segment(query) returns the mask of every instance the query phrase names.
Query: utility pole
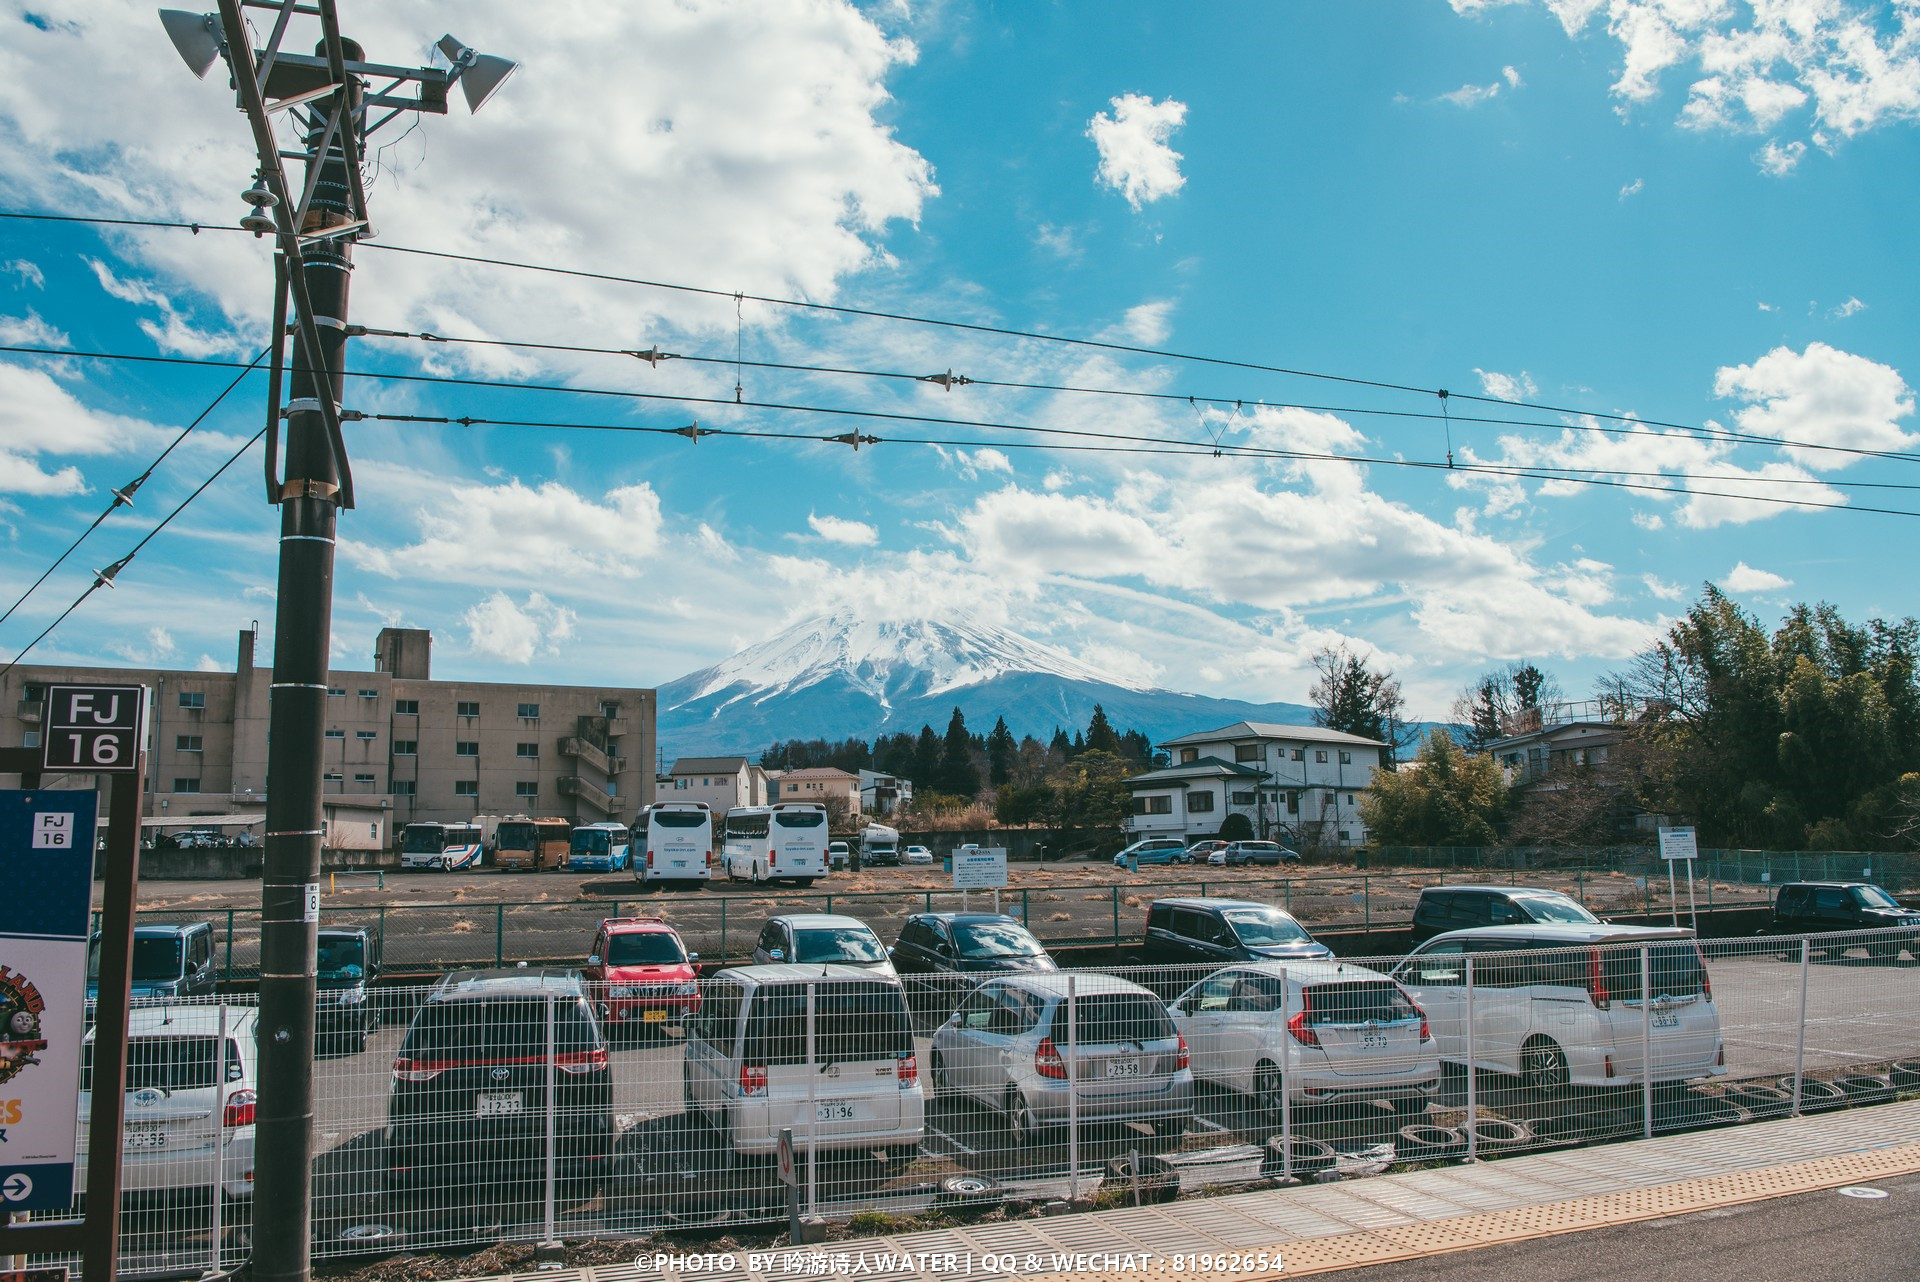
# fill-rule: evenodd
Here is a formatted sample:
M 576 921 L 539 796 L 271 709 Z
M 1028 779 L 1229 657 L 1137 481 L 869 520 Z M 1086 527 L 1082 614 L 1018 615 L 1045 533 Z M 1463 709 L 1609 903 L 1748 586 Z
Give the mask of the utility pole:
M 277 238 L 274 348 L 266 458 L 267 499 L 280 508 L 280 538 L 270 710 L 263 878 L 252 1277 L 259 1282 L 307 1282 L 310 1277 L 316 964 L 324 788 L 323 780 L 335 539 L 339 511 L 354 501 L 342 431 L 345 345 L 353 242 L 373 233 L 360 167 L 365 137 L 405 112 L 445 113 L 449 89 L 458 80 L 473 111 L 516 69 L 507 59 L 480 55 L 449 35 L 437 43 L 450 67 L 409 69 L 368 63 L 360 46 L 340 34 L 336 0 L 219 0 L 218 15 L 161 10 L 162 23 L 186 63 L 199 77 L 224 57 L 257 151 L 256 183 L 243 197 L 254 207 L 239 225 Z M 275 115 L 304 121 L 304 180 L 297 197 L 281 167 Z M 318 16 L 322 35 L 311 57 L 282 48 L 295 15 Z M 242 8 L 275 13 L 267 44 L 255 57 Z M 290 329 L 295 339 L 288 400 L 281 405 L 282 339 Z M 286 425 L 284 478 L 279 471 L 281 418 Z M 369 125 L 371 107 L 388 113 Z M 417 96 L 397 92 L 417 82 Z M 289 295 L 295 323 L 286 325 Z

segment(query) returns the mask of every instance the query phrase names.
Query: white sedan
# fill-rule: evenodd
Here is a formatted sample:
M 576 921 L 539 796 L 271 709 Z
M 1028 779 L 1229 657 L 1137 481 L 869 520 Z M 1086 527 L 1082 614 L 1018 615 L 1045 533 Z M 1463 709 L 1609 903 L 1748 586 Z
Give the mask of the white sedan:
M 910 845 L 905 848 L 903 857 L 906 864 L 930 864 L 935 861 L 931 850 L 923 845 Z
M 121 1181 L 126 1192 L 208 1189 L 217 1178 L 229 1199 L 250 1199 L 253 1191 L 257 1068 L 255 1030 L 257 1015 L 253 1008 L 169 1004 L 136 1008 L 129 1015 Z M 86 1149 L 95 1030 L 89 1029 L 83 1049 L 80 1144 L 75 1170 L 76 1193 L 82 1191 L 87 1160 Z M 225 1039 L 220 1038 L 224 1010 Z

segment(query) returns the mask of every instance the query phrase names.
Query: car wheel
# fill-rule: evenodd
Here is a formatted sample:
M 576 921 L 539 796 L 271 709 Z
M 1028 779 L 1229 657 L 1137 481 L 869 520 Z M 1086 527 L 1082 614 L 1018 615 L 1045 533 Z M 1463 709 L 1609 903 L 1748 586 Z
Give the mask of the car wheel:
M 1565 1053 L 1557 1043 L 1544 1038 L 1534 1038 L 1522 1048 L 1521 1065 L 1521 1076 L 1527 1086 L 1543 1099 L 1558 1100 L 1565 1096 L 1568 1087 L 1569 1071 Z
M 756 863 L 750 867 L 750 882 L 753 886 L 757 887 L 763 882 L 759 865 Z
M 1009 1130 L 1016 1146 L 1027 1148 L 1036 1147 L 1040 1142 L 1039 1128 L 1024 1094 L 1017 1089 L 1010 1089 L 1006 1096 L 1005 1109 Z
M 930 1072 L 931 1084 L 936 1095 L 948 1095 L 952 1093 L 952 1084 L 942 1055 L 936 1050 L 931 1053 Z
M 1262 1061 L 1256 1066 L 1253 1078 L 1253 1097 L 1256 1109 L 1264 1118 L 1278 1117 L 1282 1111 L 1285 1083 L 1280 1069 L 1269 1061 Z

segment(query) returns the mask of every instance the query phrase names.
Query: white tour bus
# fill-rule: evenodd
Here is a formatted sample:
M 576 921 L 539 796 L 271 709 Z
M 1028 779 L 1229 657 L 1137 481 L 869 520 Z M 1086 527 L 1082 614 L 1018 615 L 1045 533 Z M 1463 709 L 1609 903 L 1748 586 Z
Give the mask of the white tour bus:
M 700 802 L 659 802 L 647 807 L 632 828 L 632 873 L 635 880 L 646 884 L 673 881 L 706 881 L 711 877 L 714 849 L 714 828 L 710 806 Z
M 724 827 L 723 868 L 730 881 L 745 878 L 756 883 L 771 880 L 792 880 L 804 887 L 827 874 L 828 823 L 825 807 L 818 803 L 781 802 L 768 806 L 736 808 L 727 814 Z
M 405 825 L 401 850 L 401 866 L 403 870 L 437 869 L 447 871 L 480 867 L 484 843 L 484 830 L 478 823 L 446 822 L 416 822 Z

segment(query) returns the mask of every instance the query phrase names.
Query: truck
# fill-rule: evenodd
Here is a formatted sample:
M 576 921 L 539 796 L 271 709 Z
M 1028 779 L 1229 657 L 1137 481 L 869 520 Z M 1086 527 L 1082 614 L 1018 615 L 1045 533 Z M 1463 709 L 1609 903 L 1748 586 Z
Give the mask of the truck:
M 899 834 L 895 828 L 878 823 L 871 823 L 860 832 L 860 854 L 862 867 L 887 866 L 897 866 L 900 862 Z

